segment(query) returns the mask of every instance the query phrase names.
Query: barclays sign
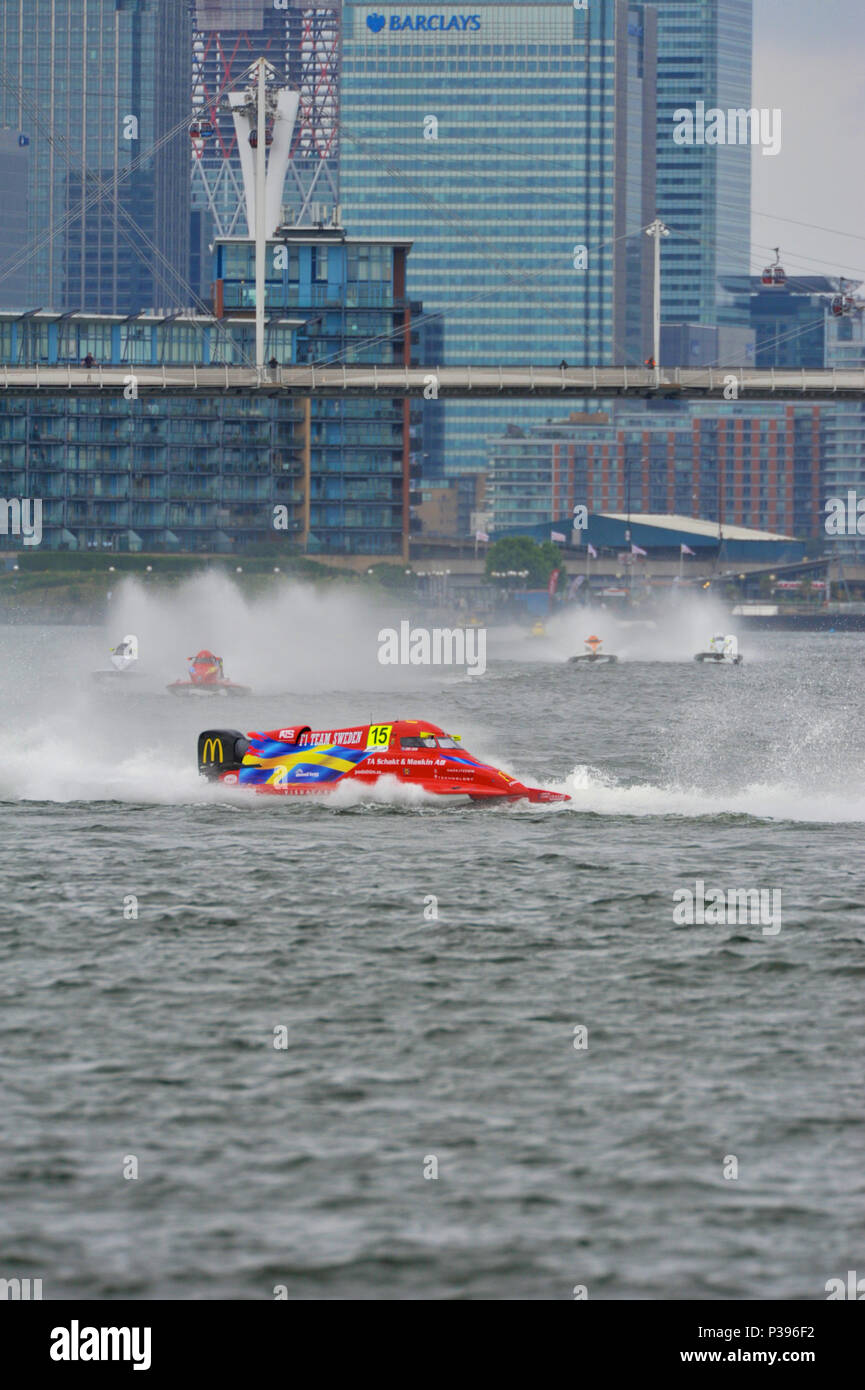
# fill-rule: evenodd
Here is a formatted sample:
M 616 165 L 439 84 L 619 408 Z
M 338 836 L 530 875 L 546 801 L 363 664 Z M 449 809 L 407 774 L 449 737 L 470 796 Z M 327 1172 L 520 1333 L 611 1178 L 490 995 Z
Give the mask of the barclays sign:
M 481 27 L 480 16 L 459 14 L 406 15 L 392 14 L 388 17 L 379 13 L 372 13 L 366 16 L 367 27 L 376 34 L 387 28 L 389 32 L 406 31 L 418 32 L 469 31 L 478 31 Z

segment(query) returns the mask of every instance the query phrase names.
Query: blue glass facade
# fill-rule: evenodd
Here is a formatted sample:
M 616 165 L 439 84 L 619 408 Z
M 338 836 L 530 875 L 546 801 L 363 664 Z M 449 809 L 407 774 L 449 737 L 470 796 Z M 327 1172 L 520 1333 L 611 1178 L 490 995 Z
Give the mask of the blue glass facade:
M 4 209 L 0 240 L 0 301 L 8 306 L 23 309 L 29 307 L 28 290 L 28 251 L 29 147 L 26 136 L 14 131 L 0 129 L 0 205 Z
M 825 409 L 825 463 L 821 507 L 829 497 L 847 499 L 848 491 L 854 491 L 858 500 L 865 499 L 865 402 L 836 403 Z M 826 367 L 852 368 L 865 366 L 865 314 L 854 313 L 840 318 L 830 317 L 827 323 L 826 338 Z M 865 558 L 865 536 L 861 536 L 857 534 L 825 538 L 833 553 L 856 559 L 860 564 Z
M 45 546 L 242 551 L 249 546 L 288 540 L 313 555 L 350 554 L 403 558 L 407 555 L 410 466 L 410 402 L 387 397 L 342 400 L 269 395 L 193 397 L 77 398 L 72 392 L 36 392 L 27 396 L 0 395 L 0 496 L 42 498 Z M 405 290 L 407 245 L 357 240 L 335 229 L 313 233 L 291 232 L 268 245 L 266 355 L 285 365 L 304 361 L 407 362 L 412 322 Z M 220 316 L 110 316 L 0 313 L 0 364 L 79 362 L 89 354 L 97 364 L 249 363 L 254 360 L 253 246 L 244 239 L 217 243 L 215 289 Z M 287 508 L 287 527 L 274 528 L 276 505 Z
M 268 315 L 299 319 L 295 343 L 296 362 L 408 364 L 411 352 L 411 307 L 406 297 L 406 264 L 410 243 L 348 236 L 341 229 L 308 231 L 290 227 L 267 247 L 265 299 Z M 410 406 L 408 400 L 370 400 L 354 404 L 313 398 L 309 403 L 309 489 L 303 541 L 309 553 L 406 553 L 409 524 L 410 438 Z M 223 239 L 216 242 L 216 308 L 227 317 L 254 309 L 254 245 L 246 239 Z
M 296 541 L 301 536 L 304 487 L 304 404 L 283 398 L 253 399 L 223 395 L 193 399 L 167 396 L 131 400 L 76 397 L 72 392 L 0 398 L 0 496 L 40 498 L 43 504 L 43 547 L 54 548 L 129 550 L 237 551 L 278 538 L 272 526 L 276 503 L 288 507 L 289 527 L 283 534 Z
M 188 133 L 191 18 L 184 0 L 0 0 L 0 49 L 5 76 L 0 88 L 0 124 L 25 137 L 29 156 L 27 292 L 30 307 L 129 313 L 150 307 L 188 304 L 189 214 L 189 140 Z M 15 247 L 7 248 L 0 219 L 0 278 L 10 267 Z
M 654 130 L 654 15 L 625 0 L 595 0 L 586 11 L 565 0 L 520 4 L 500 3 L 373 6 L 350 3 L 344 6 L 341 102 L 341 202 L 346 223 L 365 235 L 409 237 L 413 242 L 408 291 L 441 319 L 444 363 L 579 364 L 642 361 L 645 354 L 648 306 L 640 281 L 648 248 L 640 229 L 654 214 L 654 148 L 644 132 Z M 545 403 L 429 403 L 426 410 L 446 410 L 445 444 L 447 469 L 476 471 L 484 465 L 484 435 L 508 418 L 535 419 L 550 413 Z M 576 247 L 587 247 L 587 265 L 575 267 Z
M 345 237 L 343 232 L 288 230 L 285 240 L 268 242 L 266 265 L 265 299 L 268 315 L 283 314 L 301 318 L 297 361 L 324 362 L 330 361 L 403 364 L 406 360 L 405 317 L 409 310 L 404 290 L 408 244 Z M 254 245 L 247 239 L 219 239 L 215 245 L 215 285 L 217 314 L 254 313 Z
M 676 144 L 674 113 L 681 108 L 696 112 L 698 103 L 725 111 L 751 108 L 753 0 L 655 0 L 658 17 L 657 108 L 657 213 L 674 232 L 662 250 L 662 316 L 665 323 L 716 323 L 717 277 L 724 273 L 748 275 L 750 267 L 750 199 L 752 146 L 733 144 Z

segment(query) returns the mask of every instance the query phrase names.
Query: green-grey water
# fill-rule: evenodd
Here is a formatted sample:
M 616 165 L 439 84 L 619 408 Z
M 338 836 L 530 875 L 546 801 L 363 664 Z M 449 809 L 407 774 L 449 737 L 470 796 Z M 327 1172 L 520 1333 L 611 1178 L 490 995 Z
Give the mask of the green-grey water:
M 836 634 L 743 636 L 743 667 L 702 669 L 671 634 L 651 634 L 615 667 L 576 669 L 563 660 L 577 632 L 534 645 L 523 633 L 491 645 L 487 674 L 470 681 L 451 671 L 391 672 L 357 660 L 346 632 L 333 649 L 321 612 L 294 604 L 285 620 L 308 623 L 301 653 L 269 620 L 227 665 L 237 680 L 252 672 L 257 693 L 212 715 L 163 692 L 204 632 L 178 634 L 131 695 L 95 692 L 88 677 L 107 645 L 150 610 L 129 610 L 116 632 L 22 627 L 0 630 L 0 707 L 6 746 L 0 777 L 3 1104 L 0 1110 L 0 1276 L 42 1277 L 45 1298 L 269 1299 L 283 1285 L 290 1298 L 569 1299 L 584 1284 L 590 1298 L 823 1299 L 826 1279 L 861 1266 L 865 802 L 861 680 L 865 636 Z M 423 716 L 463 736 L 463 745 L 532 783 L 570 792 L 567 806 L 458 806 L 396 795 L 282 801 L 214 792 L 195 775 L 195 734 L 209 723 L 246 729 Z M 780 931 L 742 922 L 685 925 L 674 920 L 674 893 L 702 881 L 709 889 L 777 889 L 782 905 Z

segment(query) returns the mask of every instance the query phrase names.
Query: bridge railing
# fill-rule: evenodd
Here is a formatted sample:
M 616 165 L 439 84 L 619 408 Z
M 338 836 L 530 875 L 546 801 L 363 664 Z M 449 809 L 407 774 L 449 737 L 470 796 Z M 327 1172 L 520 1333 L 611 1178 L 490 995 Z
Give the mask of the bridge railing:
M 741 367 L 676 367 L 672 368 L 496 366 L 477 365 L 441 367 L 364 365 L 284 366 L 260 371 L 250 367 L 201 364 L 145 366 L 139 364 L 37 365 L 0 364 L 0 390 L 12 393 L 58 390 L 121 393 L 131 396 L 143 393 L 288 392 L 317 395 L 377 394 L 439 397 L 516 395 L 625 396 L 660 396 L 665 398 L 720 397 L 732 400 L 783 396 L 865 398 L 865 368 L 792 369 Z

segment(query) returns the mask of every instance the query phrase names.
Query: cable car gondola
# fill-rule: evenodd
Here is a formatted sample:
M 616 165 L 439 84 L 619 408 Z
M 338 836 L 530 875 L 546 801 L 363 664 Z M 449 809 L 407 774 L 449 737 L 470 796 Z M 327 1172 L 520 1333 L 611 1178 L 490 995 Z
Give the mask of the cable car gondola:
M 254 150 L 258 147 L 258 138 L 257 131 L 251 131 L 249 138 L 249 143 Z M 265 137 L 265 144 L 268 146 L 272 144 L 273 140 L 273 136 L 271 132 L 267 130 Z
M 213 127 L 210 121 L 206 120 L 200 121 L 195 119 L 190 126 L 189 131 L 190 137 L 194 140 L 207 138 L 213 134 Z
M 834 296 L 831 302 L 831 312 L 835 317 L 839 317 L 851 314 L 857 306 L 855 300 L 847 291 L 845 278 L 841 277 L 839 283 L 840 293 Z
M 787 282 L 787 277 L 784 269 L 780 264 L 780 247 L 775 248 L 775 260 L 773 264 L 765 267 L 762 273 L 761 279 L 763 286 L 784 286 Z

